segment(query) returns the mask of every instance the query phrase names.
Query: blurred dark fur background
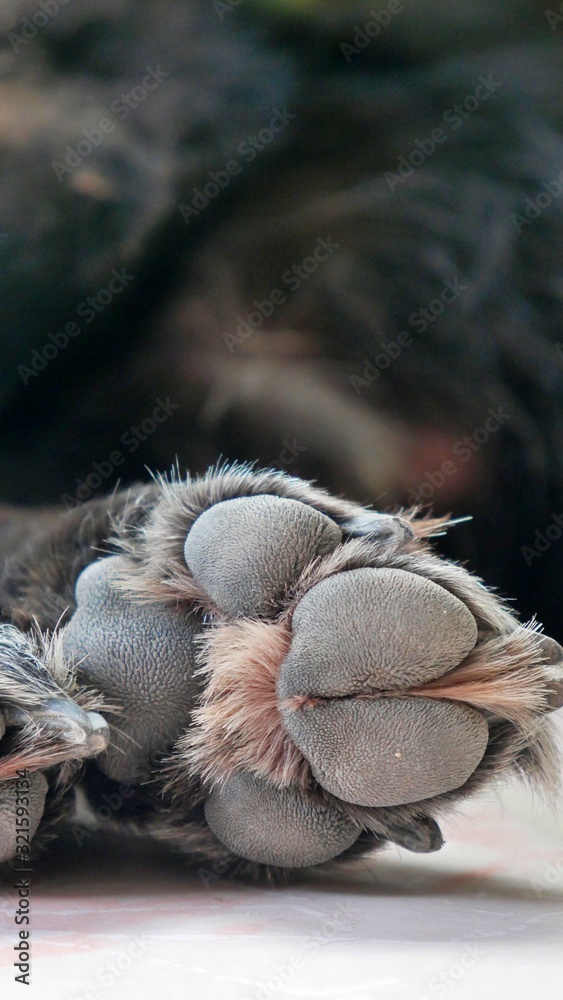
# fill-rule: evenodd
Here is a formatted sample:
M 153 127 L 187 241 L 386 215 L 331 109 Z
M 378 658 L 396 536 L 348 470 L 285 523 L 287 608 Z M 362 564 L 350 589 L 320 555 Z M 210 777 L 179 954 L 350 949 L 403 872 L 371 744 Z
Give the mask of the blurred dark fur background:
M 169 0 L 4 0 L 0 17 L 0 249 L 1 369 L 0 497 L 6 505 L 78 504 L 175 463 L 198 473 L 220 457 L 274 465 L 383 510 L 419 502 L 474 519 L 453 529 L 441 547 L 516 601 L 524 617 L 536 614 L 560 641 L 563 561 L 563 15 L 557 3 L 487 0 L 376 3 Z

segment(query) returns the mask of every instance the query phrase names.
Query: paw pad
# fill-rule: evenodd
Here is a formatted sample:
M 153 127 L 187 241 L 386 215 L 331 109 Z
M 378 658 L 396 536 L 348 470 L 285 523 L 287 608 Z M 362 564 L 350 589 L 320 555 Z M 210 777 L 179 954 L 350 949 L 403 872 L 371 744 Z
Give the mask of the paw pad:
M 267 495 L 225 501 L 214 505 L 198 518 L 188 534 L 185 546 L 185 560 L 196 580 L 219 609 L 232 616 L 247 615 L 264 615 L 272 612 L 290 582 L 296 580 L 309 562 L 335 549 L 342 539 L 342 532 L 330 518 L 298 501 Z
M 195 639 L 201 628 L 199 621 L 191 615 L 155 605 L 149 607 L 132 602 L 120 592 L 118 582 L 127 571 L 127 560 L 118 555 L 91 564 L 79 577 L 76 589 L 77 609 L 64 632 L 64 651 L 79 663 L 81 681 L 102 691 L 108 702 L 121 708 L 119 714 L 105 713 L 112 722 L 111 746 L 97 758 L 98 766 L 109 777 L 122 782 L 134 782 L 150 775 L 153 756 L 168 750 L 188 723 L 199 692 L 194 674 L 195 656 Z
M 293 788 L 278 788 L 252 775 L 239 772 L 229 779 L 222 789 L 212 792 L 206 801 L 205 810 L 206 819 L 216 836 L 235 853 L 261 863 L 286 867 L 302 867 L 318 864 L 333 858 L 351 846 L 361 833 L 360 828 L 335 807 L 319 803 L 310 798 L 306 798 Z
M 369 806 L 388 806 L 418 801 L 462 786 L 481 760 L 488 741 L 488 727 L 483 715 L 468 707 L 441 701 L 389 696 L 389 692 L 407 690 L 435 679 L 457 666 L 477 642 L 477 627 L 473 617 L 462 602 L 431 581 L 400 569 L 366 568 L 336 574 L 315 585 L 297 605 L 292 620 L 293 636 L 290 650 L 282 665 L 278 684 L 281 712 L 287 731 L 311 765 L 314 777 L 325 789 L 349 802 Z
M 328 791 L 347 802 L 371 807 L 392 806 L 420 801 L 460 787 L 466 781 L 482 759 L 488 740 L 488 728 L 485 718 L 474 708 L 439 700 L 411 698 L 386 698 L 376 701 L 359 698 L 322 701 L 312 706 L 282 713 L 288 732 L 311 765 L 314 777 Z

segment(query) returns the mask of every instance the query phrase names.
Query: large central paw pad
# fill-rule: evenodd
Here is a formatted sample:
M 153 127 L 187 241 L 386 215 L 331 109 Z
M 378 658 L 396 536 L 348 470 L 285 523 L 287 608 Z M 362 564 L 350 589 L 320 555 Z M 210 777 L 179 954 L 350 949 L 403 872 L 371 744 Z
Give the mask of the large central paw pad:
M 278 684 L 281 711 L 287 731 L 311 765 L 314 776 L 324 788 L 348 802 L 370 806 L 388 806 L 420 800 L 462 786 L 481 760 L 488 741 L 488 726 L 482 714 L 467 706 L 450 702 L 405 696 L 405 692 L 441 676 L 459 664 L 477 642 L 477 622 L 462 602 L 431 581 L 399 569 L 365 568 L 337 574 L 315 585 L 298 604 L 293 617 L 293 634 L 290 651 L 283 663 Z

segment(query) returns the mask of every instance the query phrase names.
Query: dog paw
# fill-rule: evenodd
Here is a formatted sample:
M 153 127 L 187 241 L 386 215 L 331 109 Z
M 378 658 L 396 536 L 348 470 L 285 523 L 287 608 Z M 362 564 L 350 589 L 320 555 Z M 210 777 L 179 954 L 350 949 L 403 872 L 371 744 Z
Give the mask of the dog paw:
M 122 707 L 120 716 L 104 713 L 112 729 L 111 746 L 97 757 L 96 766 L 112 779 L 135 782 L 166 778 L 165 791 L 188 800 L 196 785 L 205 800 L 205 818 L 217 839 L 234 854 L 258 863 L 297 868 L 340 856 L 368 833 L 374 844 L 391 840 L 417 851 L 437 850 L 442 841 L 434 816 L 485 782 L 512 769 L 540 775 L 551 746 L 544 716 L 563 702 L 563 650 L 553 641 L 522 625 L 474 576 L 429 551 L 427 521 L 376 514 L 335 499 L 289 476 L 245 471 L 162 485 L 162 494 L 142 527 L 122 540 L 122 555 L 105 557 L 82 572 L 76 588 L 77 609 L 63 632 L 64 652 L 80 662 L 80 678 Z

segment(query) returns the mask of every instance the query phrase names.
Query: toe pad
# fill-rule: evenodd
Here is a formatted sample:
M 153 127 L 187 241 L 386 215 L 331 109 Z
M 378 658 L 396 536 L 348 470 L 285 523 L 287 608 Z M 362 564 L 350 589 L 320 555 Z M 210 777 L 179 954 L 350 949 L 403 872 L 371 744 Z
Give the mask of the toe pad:
M 372 807 L 392 806 L 420 801 L 460 787 L 474 771 L 483 757 L 488 742 L 488 726 L 483 715 L 468 706 L 441 700 L 414 698 L 385 698 L 377 700 L 351 699 L 321 701 L 312 707 L 283 712 L 285 725 L 293 740 L 311 764 L 314 776 L 325 789 L 347 802 Z
M 293 616 L 293 638 L 291 648 L 283 666 L 278 689 L 281 698 L 301 694 L 335 697 L 375 690 L 397 690 L 418 685 L 440 677 L 461 662 L 477 641 L 477 626 L 474 618 L 462 602 L 434 582 L 401 569 L 363 568 L 335 574 L 314 586 L 300 601 Z
M 220 609 L 232 616 L 268 614 L 275 602 L 298 577 L 310 561 L 335 549 L 342 539 L 340 528 L 330 518 L 301 502 L 269 495 L 259 495 L 224 501 L 216 504 L 199 516 L 188 534 L 185 546 L 185 560 L 196 581 Z
M 228 780 L 221 790 L 214 790 L 206 801 L 205 812 L 207 822 L 220 841 L 232 851 L 251 861 L 291 868 L 315 865 L 334 858 L 352 845 L 360 834 L 360 828 L 336 809 L 307 800 L 292 788 L 278 788 L 259 778 L 240 772 Z
M 0 863 L 16 857 L 18 845 L 17 837 L 23 833 L 31 840 L 37 831 L 43 813 L 48 784 L 44 776 L 38 772 L 34 772 L 26 779 L 11 780 L 0 783 Z M 29 819 L 29 826 L 17 825 L 17 814 Z M 23 847 L 27 841 L 19 839 Z

